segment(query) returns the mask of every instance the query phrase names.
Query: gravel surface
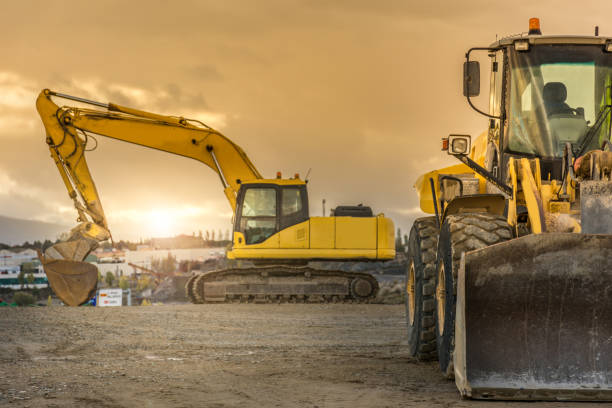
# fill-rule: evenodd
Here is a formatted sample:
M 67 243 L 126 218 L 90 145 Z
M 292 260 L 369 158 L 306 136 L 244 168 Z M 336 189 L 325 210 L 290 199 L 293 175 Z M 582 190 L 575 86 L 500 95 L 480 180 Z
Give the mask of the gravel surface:
M 188 304 L 146 307 L 94 308 L 41 307 L 37 308 L 0 308 L 0 406 L 21 407 L 385 407 L 520 407 L 523 403 L 476 402 L 461 399 L 453 383 L 442 379 L 435 363 L 419 363 L 407 355 L 404 337 L 404 311 L 402 305 L 300 304 L 264 305 L 237 304 L 223 305 L 195 305 Z M 568 403 L 529 403 L 530 407 L 569 407 Z

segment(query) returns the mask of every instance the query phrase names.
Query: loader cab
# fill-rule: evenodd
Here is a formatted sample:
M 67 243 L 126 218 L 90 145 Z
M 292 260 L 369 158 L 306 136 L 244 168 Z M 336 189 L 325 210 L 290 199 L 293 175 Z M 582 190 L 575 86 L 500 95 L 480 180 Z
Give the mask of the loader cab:
M 570 142 L 575 158 L 590 150 L 601 148 L 602 144 L 610 140 L 612 99 L 612 38 L 597 37 L 545 36 L 535 34 L 504 39 L 483 48 L 474 48 L 468 51 L 466 65 L 464 69 L 464 93 L 473 108 L 489 118 L 489 140 L 494 143 L 497 154 L 488 156 L 485 166 L 490 172 L 503 180 L 505 164 L 510 157 L 538 157 L 542 163 L 542 178 L 560 178 L 565 145 Z M 488 109 L 479 109 L 469 98 L 478 95 L 478 62 L 469 60 L 470 55 L 485 51 L 491 59 L 491 71 Z
M 308 200 L 306 185 L 304 181 L 297 179 L 273 179 L 269 180 L 258 180 L 252 183 L 243 183 L 240 188 L 237 197 L 236 214 L 234 224 L 234 231 L 242 234 L 246 245 L 259 244 L 278 232 L 291 226 L 300 223 L 309 219 Z

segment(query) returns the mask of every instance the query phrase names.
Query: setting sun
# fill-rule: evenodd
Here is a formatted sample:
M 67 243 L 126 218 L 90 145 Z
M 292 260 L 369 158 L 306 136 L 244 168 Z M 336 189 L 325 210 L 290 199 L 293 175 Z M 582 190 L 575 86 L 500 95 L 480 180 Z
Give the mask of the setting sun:
M 161 209 L 154 209 L 149 212 L 147 219 L 149 220 L 145 220 L 146 223 L 151 236 L 156 237 L 168 237 L 177 233 L 174 229 L 176 225 L 176 220 L 174 216 L 170 211 Z

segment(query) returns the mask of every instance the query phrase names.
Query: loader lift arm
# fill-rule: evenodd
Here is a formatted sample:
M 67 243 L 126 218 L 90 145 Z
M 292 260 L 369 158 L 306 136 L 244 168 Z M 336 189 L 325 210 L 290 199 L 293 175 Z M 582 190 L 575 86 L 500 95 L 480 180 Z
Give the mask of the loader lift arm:
M 98 193 L 85 158 L 91 133 L 195 159 L 205 164 L 218 174 L 232 210 L 236 209 L 236 195 L 242 181 L 262 179 L 261 175 L 241 148 L 216 130 L 198 121 L 179 117 L 159 115 L 110 103 L 106 104 L 58 93 L 45 89 L 38 96 L 36 106 L 46 130 L 46 140 L 55 163 L 78 213 L 79 225 L 73 229 L 67 239 L 46 250 L 41 259 L 53 288 L 64 302 L 72 305 L 82 303 L 88 299 L 83 296 L 74 297 L 75 293 L 90 293 L 84 289 L 96 281 L 97 272 L 81 262 L 99 243 L 111 237 Z M 53 96 L 100 107 L 106 110 L 59 106 L 52 100 Z

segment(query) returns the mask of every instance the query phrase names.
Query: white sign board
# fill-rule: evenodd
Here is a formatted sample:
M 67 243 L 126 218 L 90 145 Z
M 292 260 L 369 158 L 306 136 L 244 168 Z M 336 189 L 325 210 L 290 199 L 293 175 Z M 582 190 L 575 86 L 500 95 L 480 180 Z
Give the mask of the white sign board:
M 101 307 L 112 306 L 122 306 L 122 289 L 99 289 L 99 295 L 97 301 L 97 305 Z

